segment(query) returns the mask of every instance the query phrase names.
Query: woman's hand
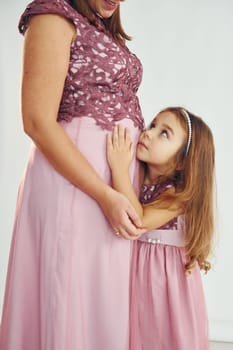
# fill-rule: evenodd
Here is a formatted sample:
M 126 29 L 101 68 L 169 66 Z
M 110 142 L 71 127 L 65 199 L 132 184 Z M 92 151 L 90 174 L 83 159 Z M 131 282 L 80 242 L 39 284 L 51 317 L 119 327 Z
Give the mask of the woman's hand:
M 108 134 L 107 137 L 107 159 L 110 167 L 112 171 L 119 171 L 128 172 L 130 164 L 132 160 L 133 156 L 133 144 L 132 144 L 129 130 L 119 125 L 114 127 L 112 135 Z
M 139 238 L 146 230 L 141 227 L 141 221 L 139 217 L 134 208 L 126 197 L 122 194 L 118 192 L 113 189 L 108 187 L 106 193 L 102 197 L 101 201 L 99 201 L 99 205 L 100 205 L 105 215 L 113 229 L 113 233 L 114 233 L 126 239 L 135 240 Z

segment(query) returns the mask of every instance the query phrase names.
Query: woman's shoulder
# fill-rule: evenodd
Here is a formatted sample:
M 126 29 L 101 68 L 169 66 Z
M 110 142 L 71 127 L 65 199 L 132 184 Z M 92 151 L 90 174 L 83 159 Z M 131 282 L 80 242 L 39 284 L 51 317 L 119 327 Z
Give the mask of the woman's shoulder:
M 18 27 L 20 33 L 24 34 L 28 26 L 31 17 L 35 15 L 44 14 L 56 14 L 64 17 L 69 20 L 73 22 L 75 26 L 81 21 L 87 20 L 80 14 L 70 5 L 68 1 L 64 0 L 35 0 L 29 3 L 20 18 Z

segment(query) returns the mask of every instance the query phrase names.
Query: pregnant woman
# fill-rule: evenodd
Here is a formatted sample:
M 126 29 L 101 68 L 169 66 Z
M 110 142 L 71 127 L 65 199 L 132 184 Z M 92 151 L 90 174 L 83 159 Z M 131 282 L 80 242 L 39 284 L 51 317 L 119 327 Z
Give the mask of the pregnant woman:
M 106 134 L 117 124 L 128 127 L 135 144 L 144 125 L 136 92 L 141 81 L 142 67 L 136 56 L 130 52 L 125 43 L 129 38 L 120 24 L 120 0 L 36 0 L 29 4 L 20 19 L 19 30 L 25 36 L 24 47 L 22 89 L 22 114 L 24 130 L 33 140 L 27 166 L 20 185 L 9 262 L 0 335 L 0 350 L 129 350 L 129 277 L 131 250 L 131 240 L 143 232 L 136 212 L 126 197 L 113 189 L 110 182 L 110 173 L 106 158 Z M 136 169 L 137 165 L 134 159 L 131 168 L 131 177 L 137 187 Z

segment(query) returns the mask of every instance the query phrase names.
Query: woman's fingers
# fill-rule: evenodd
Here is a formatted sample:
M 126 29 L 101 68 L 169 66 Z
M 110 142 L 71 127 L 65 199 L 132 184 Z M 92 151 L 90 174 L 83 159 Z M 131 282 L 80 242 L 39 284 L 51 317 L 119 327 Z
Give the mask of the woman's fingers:
M 109 222 L 113 229 L 113 232 L 119 232 L 119 235 L 127 239 L 134 239 L 141 235 L 145 230 L 141 228 L 141 222 L 134 208 L 126 197 L 120 193 L 114 190 L 110 190 L 108 196 L 103 197 L 103 201 L 100 204 L 102 209 L 109 221 Z M 137 222 L 138 227 L 135 226 Z
M 121 212 L 118 223 L 114 226 L 114 232 L 118 234 L 120 236 L 126 239 L 130 239 L 132 240 L 136 239 L 144 233 L 147 231 L 145 229 L 141 227 L 142 224 L 140 219 L 136 211 L 132 205 L 127 201 L 127 202 L 122 203 Z
M 142 229 L 142 224 L 141 220 L 138 215 L 135 209 L 131 204 L 127 209 L 127 213 L 129 220 L 132 225 L 132 226 L 137 228 Z M 130 228 L 132 227 L 129 224 Z M 132 234 L 134 234 L 133 232 Z
M 122 227 L 117 229 L 114 229 L 114 233 L 115 233 L 117 237 L 121 237 L 125 239 L 131 240 L 135 240 L 139 238 L 145 231 L 144 229 L 139 229 L 134 226 L 135 225 L 130 224 L 126 226 L 128 227 Z

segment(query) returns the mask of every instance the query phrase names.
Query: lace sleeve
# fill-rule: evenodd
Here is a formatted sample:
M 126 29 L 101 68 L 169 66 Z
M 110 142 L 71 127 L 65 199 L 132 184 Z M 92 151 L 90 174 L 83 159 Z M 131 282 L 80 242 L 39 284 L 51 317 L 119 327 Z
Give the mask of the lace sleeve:
M 74 9 L 69 4 L 67 1 L 63 0 L 35 0 L 28 5 L 23 13 L 20 18 L 18 28 L 20 33 L 23 34 L 25 33 L 29 23 L 31 16 L 35 15 L 44 14 L 55 14 L 60 15 L 66 18 L 75 24 L 76 27 L 77 23 L 77 20 L 79 16 L 78 12 Z

